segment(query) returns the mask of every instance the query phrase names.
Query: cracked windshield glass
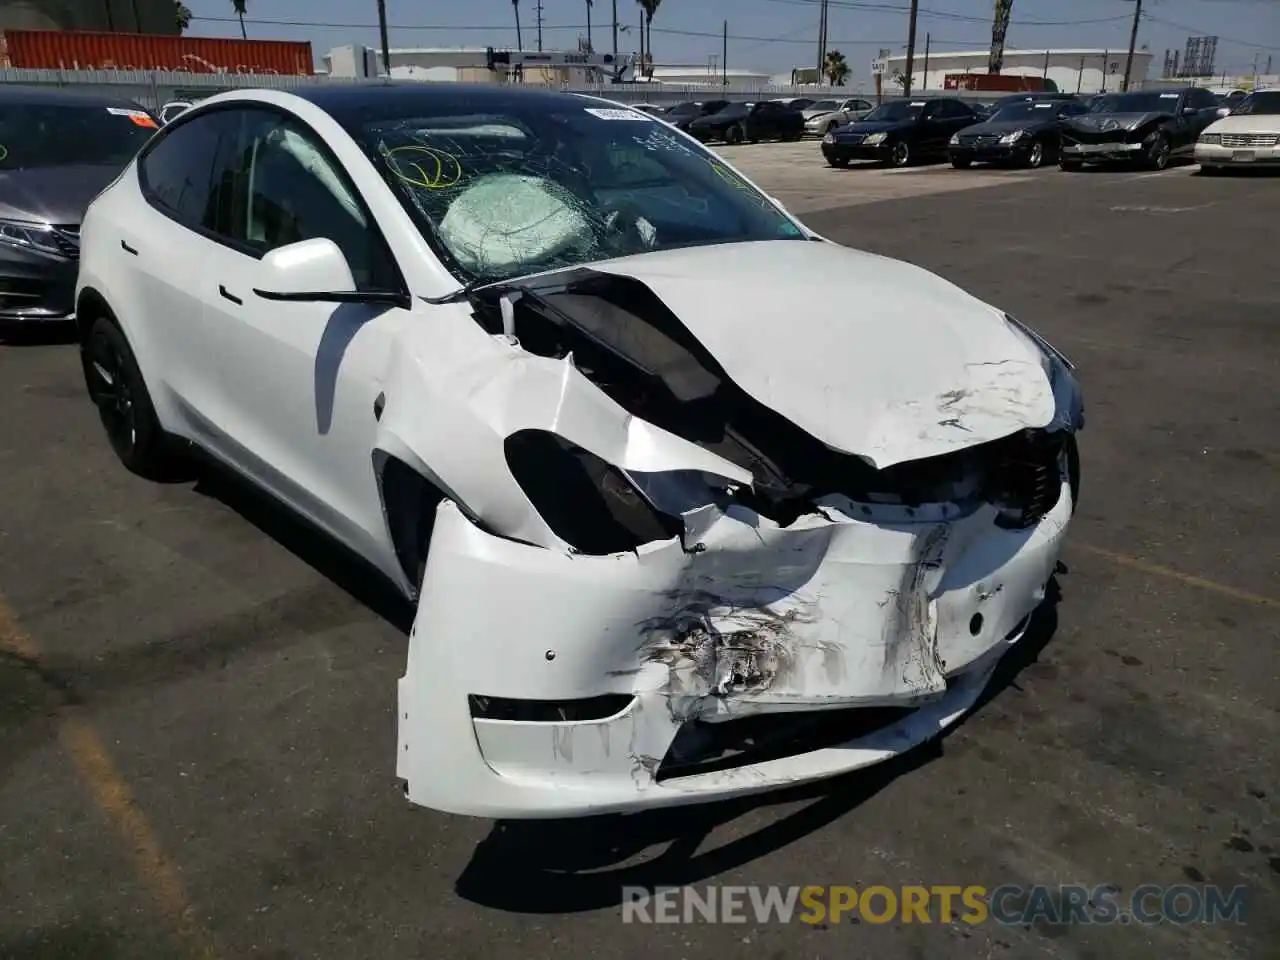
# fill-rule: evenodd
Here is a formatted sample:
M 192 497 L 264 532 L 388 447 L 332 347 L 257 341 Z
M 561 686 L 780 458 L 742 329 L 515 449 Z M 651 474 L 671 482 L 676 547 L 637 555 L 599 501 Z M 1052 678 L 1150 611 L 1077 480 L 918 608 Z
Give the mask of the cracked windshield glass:
M 584 99 L 582 106 L 566 108 L 562 102 L 521 103 L 515 98 L 500 111 L 383 117 L 362 126 L 362 140 L 403 203 L 458 276 L 470 282 L 486 282 L 650 251 L 732 242 L 804 239 L 800 227 L 710 152 L 643 113 Z

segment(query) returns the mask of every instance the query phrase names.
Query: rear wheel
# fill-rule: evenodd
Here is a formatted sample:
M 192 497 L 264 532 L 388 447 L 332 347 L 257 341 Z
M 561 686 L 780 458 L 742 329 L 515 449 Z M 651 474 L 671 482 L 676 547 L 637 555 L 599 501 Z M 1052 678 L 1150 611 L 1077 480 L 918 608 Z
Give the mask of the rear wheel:
M 157 479 L 172 463 L 172 441 L 160 426 L 148 391 L 128 341 L 119 327 L 106 317 L 99 317 L 93 323 L 81 347 L 82 368 L 90 397 L 95 404 L 112 449 L 125 467 L 136 474 Z
M 898 168 L 902 168 L 909 165 L 912 158 L 909 146 L 905 141 L 900 141 L 891 147 L 890 162 L 891 166 Z

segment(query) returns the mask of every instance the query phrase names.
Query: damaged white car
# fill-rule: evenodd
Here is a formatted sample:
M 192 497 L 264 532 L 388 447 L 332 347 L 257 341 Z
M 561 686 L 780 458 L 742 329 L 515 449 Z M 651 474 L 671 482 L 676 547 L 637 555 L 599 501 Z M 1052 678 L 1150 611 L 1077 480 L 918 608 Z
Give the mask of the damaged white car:
M 886 759 L 934 736 L 965 714 L 1046 593 L 1076 501 L 1082 400 L 1070 363 L 1029 328 L 925 270 L 824 241 L 698 142 L 643 113 L 575 95 L 449 84 L 397 84 L 218 94 L 168 124 L 85 216 L 77 301 L 86 381 L 114 449 L 128 467 L 146 475 L 176 448 L 197 448 L 244 475 L 376 566 L 418 605 L 398 705 L 397 771 L 412 802 L 462 814 L 530 818 L 617 812 L 724 798 L 832 776 Z

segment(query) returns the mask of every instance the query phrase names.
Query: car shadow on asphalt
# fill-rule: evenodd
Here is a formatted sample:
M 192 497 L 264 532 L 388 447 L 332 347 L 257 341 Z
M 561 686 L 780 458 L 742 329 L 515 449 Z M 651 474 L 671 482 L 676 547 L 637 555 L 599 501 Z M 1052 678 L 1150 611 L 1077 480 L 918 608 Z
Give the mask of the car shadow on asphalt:
M 195 480 L 192 491 L 217 501 L 238 515 L 407 637 L 411 629 L 415 612 L 412 604 L 376 569 L 304 519 L 220 466 L 205 462 L 201 458 L 191 468 Z
M 74 323 L 48 322 L 15 324 L 0 322 L 0 346 L 47 346 L 75 344 L 78 340 L 78 332 Z
M 1055 576 L 1023 639 L 1006 654 L 991 681 L 967 717 L 939 737 L 884 763 L 823 782 L 741 799 L 620 816 L 615 815 L 563 820 L 498 821 L 476 850 L 455 884 L 455 892 L 462 898 L 482 906 L 514 912 L 538 914 L 571 913 L 611 908 L 624 902 L 624 887 L 663 888 L 699 883 L 773 853 L 847 815 L 896 780 L 944 756 L 946 738 L 1010 686 L 1018 690 L 1018 676 L 1037 659 L 1056 632 L 1060 586 Z M 813 801 L 757 831 L 710 850 L 698 852 L 714 830 L 756 809 Z M 643 853 L 665 843 L 664 851 L 640 864 L 633 861 Z

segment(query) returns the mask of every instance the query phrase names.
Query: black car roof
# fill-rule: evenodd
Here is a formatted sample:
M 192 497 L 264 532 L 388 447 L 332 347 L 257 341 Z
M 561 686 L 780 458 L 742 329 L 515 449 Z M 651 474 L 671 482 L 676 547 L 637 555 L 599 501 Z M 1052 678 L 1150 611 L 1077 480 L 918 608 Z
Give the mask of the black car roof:
M 464 106 L 469 110 L 500 112 L 505 108 L 516 107 L 527 109 L 543 104 L 547 110 L 562 109 L 570 105 L 581 105 L 585 97 L 551 90 L 481 84 L 380 81 L 382 82 L 314 86 L 294 89 L 290 92 L 316 105 L 341 122 L 355 121 L 370 113 L 422 110 L 432 112 Z
M 140 110 L 146 110 L 143 106 L 135 101 L 121 97 L 104 96 L 100 94 L 68 91 L 64 89 L 0 84 L 0 106 L 13 106 L 25 104 L 47 104 L 51 105 L 116 107 Z

